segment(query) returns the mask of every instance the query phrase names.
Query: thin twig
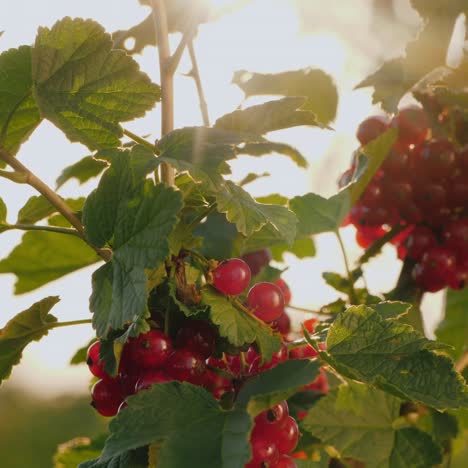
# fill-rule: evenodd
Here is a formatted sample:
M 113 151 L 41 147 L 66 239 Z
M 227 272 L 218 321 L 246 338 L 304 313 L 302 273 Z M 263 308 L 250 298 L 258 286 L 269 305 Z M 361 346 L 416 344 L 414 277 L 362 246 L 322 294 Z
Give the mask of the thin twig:
M 346 251 L 344 245 L 343 240 L 339 231 L 340 230 L 336 230 L 335 233 L 338 240 L 343 257 L 345 267 L 347 275 L 350 288 L 349 297 L 351 303 L 356 305 L 357 301 L 356 293 L 354 287 L 354 281 L 352 273 L 349 264 Z
M 64 322 L 53 322 L 48 326 L 51 328 L 57 328 L 70 326 L 87 324 L 91 324 L 93 320 L 89 319 L 85 319 L 81 320 L 72 321 Z
M 193 43 L 193 40 L 190 40 L 188 44 L 188 48 L 191 61 L 192 65 L 192 70 L 190 75 L 192 76 L 195 82 L 199 99 L 201 112 L 204 125 L 208 127 L 210 126 L 210 122 L 208 110 L 201 79 L 198 63 Z
M 10 171 L 0 170 L 0 177 L 7 179 L 16 183 L 26 183 L 26 178 L 24 174 L 16 172 L 17 171 Z
M 160 77 L 162 93 L 162 100 L 161 104 L 162 108 L 161 117 L 162 115 L 161 133 L 163 137 L 174 129 L 174 92 L 173 73 L 171 65 L 171 57 L 166 9 L 164 0 L 152 0 L 153 12 L 154 19 L 156 26 L 160 71 Z M 167 163 L 161 163 L 161 181 L 171 186 L 175 186 L 175 170 Z
M 158 154 L 158 153 L 154 144 L 152 144 L 149 142 L 130 131 L 126 129 L 123 129 L 123 133 L 132 140 L 141 145 L 146 147 L 152 151 L 156 154 Z
M 81 238 L 81 237 L 77 230 L 72 228 L 68 228 L 52 226 L 37 225 L 29 224 L 14 224 L 12 225 L 8 225 L 1 228 L 4 230 L 12 230 L 14 229 L 26 231 L 42 231 L 51 232 L 70 235 L 76 236 Z
M 24 175 L 26 183 L 34 188 L 42 195 L 56 208 L 58 212 L 64 216 L 77 231 L 80 238 L 86 241 L 84 227 L 73 211 L 60 196 L 33 173 L 17 159 L 2 148 L 0 146 L 0 159 L 5 162 L 18 173 L 20 173 Z M 106 249 L 101 249 L 90 245 L 105 261 L 110 261 L 112 254 L 111 250 Z
M 187 226 L 187 230 L 189 230 L 193 229 L 211 213 L 216 207 L 216 203 L 212 203 L 211 205 L 198 216 Z

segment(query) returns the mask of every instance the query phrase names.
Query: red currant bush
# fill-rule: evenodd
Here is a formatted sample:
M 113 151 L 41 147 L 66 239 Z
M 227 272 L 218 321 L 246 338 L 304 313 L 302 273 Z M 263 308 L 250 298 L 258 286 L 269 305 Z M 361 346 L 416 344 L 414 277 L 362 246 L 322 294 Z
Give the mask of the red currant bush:
M 249 285 L 251 277 L 251 272 L 247 263 L 241 259 L 236 258 L 221 262 L 213 272 L 213 284 L 216 289 L 225 294 L 230 295 L 237 295 L 243 292 Z

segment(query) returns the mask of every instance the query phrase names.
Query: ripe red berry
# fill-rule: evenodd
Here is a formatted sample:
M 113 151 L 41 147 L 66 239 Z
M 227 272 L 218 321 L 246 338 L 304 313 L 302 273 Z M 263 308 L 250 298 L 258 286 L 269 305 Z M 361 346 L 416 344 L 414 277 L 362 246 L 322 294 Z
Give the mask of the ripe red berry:
M 468 252 L 468 218 L 462 218 L 451 223 L 443 230 L 443 235 L 446 245 L 458 251 L 463 253 Z
M 390 175 L 394 177 L 399 177 L 404 176 L 408 169 L 409 158 L 407 150 L 400 150 L 396 148 L 392 148 L 384 161 L 382 165 L 382 169 L 384 173 Z
M 291 330 L 291 321 L 289 316 L 287 312 L 285 310 L 280 317 L 274 322 L 272 323 L 272 327 L 276 330 L 277 330 L 284 336 L 289 334 Z
M 456 155 L 457 163 L 458 167 L 464 172 L 468 171 L 468 144 L 467 144 L 457 151 Z
M 282 401 L 282 402 L 269 409 L 262 412 L 258 414 L 255 418 L 255 424 L 258 431 L 262 431 L 261 426 L 269 426 L 273 424 L 277 424 L 282 425 L 286 420 L 289 415 L 289 410 L 288 405 L 286 401 Z
M 408 106 L 408 107 L 401 109 L 396 116 L 392 119 L 391 126 L 398 129 L 398 139 L 400 144 L 403 145 L 408 146 L 412 144 L 416 145 L 424 141 L 428 134 L 428 128 L 429 122 L 426 114 L 424 110 L 417 106 Z
M 249 291 L 247 298 L 247 304 L 254 314 L 262 320 L 268 323 L 278 319 L 284 311 L 284 297 L 279 287 L 272 283 L 266 282 L 261 282 L 254 285 Z
M 361 145 L 365 145 L 371 141 L 375 139 L 386 131 L 389 127 L 390 121 L 384 116 L 372 116 L 362 121 L 357 130 L 356 136 Z
M 279 351 L 273 354 L 271 360 L 260 365 L 260 356 L 257 355 L 252 361 L 249 367 L 248 372 L 249 375 L 253 375 L 266 370 L 270 369 L 274 367 L 280 363 L 286 361 L 288 358 L 288 352 L 286 347 L 283 342 Z
M 423 256 L 426 251 L 431 248 L 437 244 L 437 240 L 435 235 L 431 229 L 427 227 L 423 226 L 417 226 L 409 235 L 406 240 L 405 244 L 406 248 L 406 256 L 414 260 L 419 261 Z
M 447 200 L 447 193 L 445 188 L 443 185 L 436 183 L 428 183 L 416 188 L 415 199 L 418 205 L 426 212 L 444 207 Z
M 358 228 L 356 232 L 356 241 L 361 248 L 367 249 L 371 245 L 378 239 L 383 236 L 386 232 L 381 226 L 373 227 L 364 226 Z
M 101 343 L 98 341 L 91 345 L 88 349 L 87 354 L 87 358 L 86 362 L 88 366 L 91 373 L 95 376 L 101 379 L 109 378 L 109 375 L 104 371 L 105 361 L 100 362 L 100 355 L 99 357 Z
M 287 454 L 293 451 L 296 447 L 298 443 L 299 435 L 299 431 L 297 423 L 295 419 L 290 416 L 288 416 L 281 426 L 276 426 L 272 435 L 272 439 L 278 450 L 280 454 Z
M 158 370 L 146 370 L 141 376 L 138 380 L 135 386 L 135 393 L 148 388 L 152 385 L 158 383 L 163 383 L 168 382 L 172 380 L 164 371 Z
M 168 359 L 165 370 L 174 380 L 185 381 L 195 384 L 201 384 L 203 376 L 206 370 L 206 364 L 202 356 L 185 349 L 181 349 L 179 350 L 175 350 Z
M 164 366 L 170 355 L 172 350 L 172 345 L 170 339 L 163 332 L 153 329 L 148 332 L 140 335 L 137 338 L 129 340 L 128 344 L 129 348 L 129 359 L 134 365 L 142 369 L 160 368 Z
M 457 264 L 456 268 L 453 274 L 449 277 L 448 282 L 449 287 L 455 290 L 461 290 L 465 288 L 468 284 L 468 261 L 466 260 Z
M 403 180 L 399 178 L 396 180 L 392 180 L 386 183 L 385 188 L 385 199 L 384 203 L 387 205 L 395 204 L 399 207 L 405 207 L 409 203 L 413 202 L 413 185 L 408 181 Z
M 420 168 L 431 178 L 438 180 L 450 177 L 455 174 L 456 166 L 455 146 L 450 141 L 443 139 L 434 139 L 423 143 L 420 148 L 416 153 L 419 157 Z
M 453 210 L 462 210 L 468 206 L 468 177 L 462 176 L 452 180 L 447 188 L 447 202 L 449 207 Z
M 272 258 L 271 253 L 268 249 L 262 249 L 262 250 L 251 252 L 243 255 L 242 258 L 247 264 L 251 271 L 251 275 L 255 276 L 267 265 L 268 265 Z
M 279 287 L 283 294 L 285 306 L 289 304 L 291 300 L 291 293 L 290 289 L 288 285 L 282 278 L 278 278 L 275 282 L 274 284 Z
M 329 388 L 327 378 L 325 372 L 321 369 L 320 368 L 320 373 L 318 377 L 312 382 L 304 387 L 303 390 L 315 391 L 315 392 L 319 393 L 324 394 L 328 393 Z
M 266 438 L 262 437 L 251 437 L 252 453 L 252 458 L 250 463 L 253 463 L 253 465 L 245 465 L 254 467 L 259 466 L 266 466 L 263 464 L 271 464 L 276 462 L 279 458 L 279 453 L 277 448 L 275 444 Z
M 287 455 L 281 455 L 279 459 L 275 464 L 271 465 L 270 464 L 270 468 L 297 468 L 297 464 L 295 463 L 294 459 Z
M 305 359 L 309 358 L 310 359 L 314 358 L 318 356 L 318 352 L 312 347 L 308 345 L 305 345 L 298 348 L 295 348 L 290 351 L 289 355 L 291 359 Z
M 178 348 L 184 348 L 201 355 L 206 359 L 212 355 L 215 349 L 216 337 L 216 332 L 212 325 L 206 321 L 196 320 L 187 321 L 178 331 L 176 338 L 176 344 Z
M 213 284 L 216 289 L 225 294 L 230 295 L 237 295 L 243 292 L 249 285 L 251 277 L 251 272 L 249 266 L 243 259 L 233 258 L 219 264 L 213 273 Z
M 318 319 L 314 318 L 312 318 L 305 320 L 303 323 L 304 328 L 310 333 L 314 333 L 315 328 L 319 322 Z
M 116 415 L 123 401 L 123 397 L 118 379 L 108 379 L 106 380 L 100 380 L 94 384 L 91 391 L 92 401 L 92 405 L 102 416 L 111 417 Z

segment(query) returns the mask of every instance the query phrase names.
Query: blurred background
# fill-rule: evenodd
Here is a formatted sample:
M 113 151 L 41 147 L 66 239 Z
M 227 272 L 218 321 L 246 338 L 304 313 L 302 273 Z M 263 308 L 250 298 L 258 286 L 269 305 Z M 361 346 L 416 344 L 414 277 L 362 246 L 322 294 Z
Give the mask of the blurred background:
M 266 73 L 310 67 L 321 68 L 333 77 L 339 92 L 339 109 L 333 132 L 302 127 L 278 132 L 273 139 L 295 145 L 308 159 L 310 166 L 307 171 L 300 170 L 288 160 L 272 156 L 260 158 L 242 157 L 232 164 L 234 180 L 240 180 L 248 171 L 270 172 L 272 176 L 249 184 L 248 189 L 254 196 L 280 193 L 289 197 L 312 191 L 328 197 L 337 191 L 336 181 L 349 164 L 351 153 L 357 146 L 355 131 L 361 120 L 378 110 L 371 106 L 371 89 L 353 90 L 356 85 L 383 61 L 401 54 L 406 43 L 418 33 L 419 19 L 406 0 L 330 0 L 323 2 L 304 0 L 250 0 L 214 22 L 202 25 L 195 45 L 205 89 L 211 121 L 239 106 L 243 100 L 243 93 L 230 83 L 234 71 L 241 69 Z M 49 467 L 56 445 L 78 435 L 92 435 L 101 432 L 107 422 L 98 418 L 88 403 L 89 374 L 85 366 L 68 366 L 70 356 L 93 337 L 91 326 L 83 326 L 54 330 L 39 343 L 33 343 L 26 349 L 21 364 L 14 369 L 12 378 L 0 388 L 0 467 L 5 468 Z M 38 26 L 49 26 L 64 16 L 92 18 L 100 22 L 108 32 L 130 28 L 144 19 L 149 11 L 136 0 L 79 0 L 48 0 L 37 2 L 23 0 L 3 1 L 0 17 L 0 50 L 33 43 Z M 52 312 L 61 320 L 76 320 L 90 317 L 88 303 L 93 266 L 69 275 L 38 290 L 19 296 L 13 296 L 14 275 L 0 275 L 0 329 L 15 314 L 48 295 L 60 295 L 61 301 Z M 293 292 L 293 304 L 311 308 L 318 307 L 336 299 L 336 293 L 322 281 L 322 271 L 345 272 L 335 237 L 326 235 L 317 236 L 318 257 L 308 260 L 298 260 L 292 255 L 285 258 L 288 269 L 283 276 Z M 23 146 L 19 155 L 22 161 L 49 185 L 54 186 L 61 169 L 88 154 L 87 149 L 79 144 L 70 145 L 62 133 L 46 120 Z M 191 69 L 188 56 L 184 55 L 176 81 L 176 127 L 202 124 L 193 80 L 182 75 Z M 367 283 L 372 292 L 384 292 L 393 288 L 401 265 L 393 248 L 389 247 L 366 270 Z M 9 221 L 14 221 L 17 212 L 34 192 L 29 188 L 0 179 L 0 195 L 9 207 Z M 142 119 L 125 126 L 139 135 L 151 135 L 149 139 L 159 138 L 159 107 Z M 440 316 L 441 296 L 428 294 L 423 305 L 427 332 L 430 336 Z M 159 82 L 156 48 L 148 47 L 136 59 L 155 82 Z M 59 192 L 64 197 L 86 195 L 96 186 L 96 180 L 81 186 L 71 180 Z M 22 233 L 10 231 L 0 237 L 0 259 L 6 256 L 20 240 Z M 361 253 L 354 241 L 354 227 L 346 227 L 342 232 L 351 261 Z M 228 7 L 240 2 L 231 0 L 212 0 L 215 7 Z M 171 38 L 174 48 L 180 38 L 176 33 Z M 249 99 L 245 105 L 257 103 L 255 99 Z

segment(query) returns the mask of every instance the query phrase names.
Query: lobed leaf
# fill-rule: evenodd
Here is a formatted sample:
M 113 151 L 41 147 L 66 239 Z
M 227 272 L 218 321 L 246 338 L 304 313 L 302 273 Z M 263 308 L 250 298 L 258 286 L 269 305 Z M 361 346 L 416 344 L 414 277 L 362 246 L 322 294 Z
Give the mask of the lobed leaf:
M 51 28 L 39 28 L 32 54 L 32 76 L 34 84 L 33 91 L 42 116 L 49 119 L 63 131 L 71 141 L 83 143 L 91 149 L 99 149 L 119 146 L 123 131 L 119 123 L 141 117 L 160 99 L 160 88 L 151 82 L 147 75 L 140 71 L 136 62 L 122 50 L 113 50 L 111 38 L 98 23 L 91 20 L 73 19 L 67 17 L 59 21 Z
M 97 176 L 109 165 L 104 161 L 97 159 L 92 156 L 87 156 L 79 161 L 65 168 L 57 179 L 56 182 L 56 188 L 57 190 L 67 182 L 72 179 L 76 179 L 80 185 Z
M 0 383 L 9 376 L 13 367 L 20 362 L 23 351 L 27 345 L 33 341 L 38 341 L 43 337 L 47 335 L 51 325 L 57 321 L 56 317 L 48 313 L 59 301 L 58 296 L 50 296 L 34 304 L 28 309 L 18 314 L 9 321 L 0 331 Z

